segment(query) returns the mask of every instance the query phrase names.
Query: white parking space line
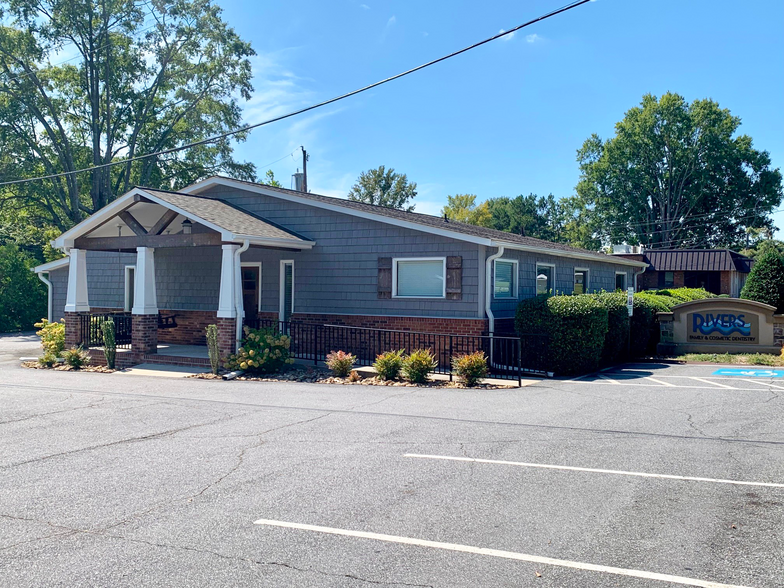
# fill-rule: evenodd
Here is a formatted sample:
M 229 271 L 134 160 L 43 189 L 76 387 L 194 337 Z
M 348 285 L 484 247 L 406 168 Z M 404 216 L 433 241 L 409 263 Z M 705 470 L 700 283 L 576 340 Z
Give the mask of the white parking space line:
M 710 380 L 705 379 L 697 377 L 689 376 L 689 379 L 698 381 L 716 386 L 727 389 L 734 389 L 734 387 Z
M 755 380 L 749 379 L 744 379 L 741 381 L 753 383 L 766 387 L 774 388 L 778 390 L 784 390 L 784 386 L 778 385 L 771 383 L 758 380 L 760 379 Z
M 484 459 L 453 456 L 447 456 L 420 454 L 407 454 L 403 457 L 438 460 L 466 462 L 502 465 L 533 468 L 583 472 L 666 479 L 736 485 L 778 488 L 784 488 L 784 483 L 757 482 L 673 475 L 591 468 L 546 464 Z
M 686 385 L 672 384 L 668 385 L 658 384 L 658 385 L 642 383 L 628 383 L 634 381 L 641 381 L 641 378 L 621 378 L 618 380 L 586 380 L 578 382 L 566 382 L 564 383 L 579 384 L 606 385 L 609 383 L 626 387 L 666 388 L 671 389 L 699 389 L 701 390 L 710 389 L 716 390 L 720 388 L 714 385 L 715 383 L 711 382 L 711 386 L 705 385 Z M 767 391 L 768 384 L 754 380 L 753 383 L 760 384 L 760 387 L 752 388 L 729 387 L 721 389 L 727 389 L 739 391 L 760 392 Z
M 646 379 L 653 382 L 658 383 L 664 386 L 672 387 L 676 386 L 675 385 L 665 381 L 653 378 L 653 377 L 648 376 L 644 379 Z
M 616 385 L 620 385 L 620 382 L 619 382 L 608 377 L 603 375 L 599 375 L 598 378 L 604 381 L 607 381 L 611 383 Z
M 259 519 L 253 524 L 265 526 L 284 528 L 358 538 L 459 552 L 540 564 L 644 579 L 705 588 L 749 588 L 740 586 L 640 570 L 614 567 L 547 557 L 460 544 L 440 542 L 401 536 L 351 530 L 275 520 Z

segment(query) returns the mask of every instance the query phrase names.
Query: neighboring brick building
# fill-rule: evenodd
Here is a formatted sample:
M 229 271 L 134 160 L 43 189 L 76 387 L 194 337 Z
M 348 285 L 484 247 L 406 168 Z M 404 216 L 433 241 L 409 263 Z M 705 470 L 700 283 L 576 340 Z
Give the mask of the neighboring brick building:
M 729 249 L 695 249 L 669 250 L 659 249 L 630 254 L 615 254 L 623 258 L 646 262 L 649 266 L 644 273 L 638 276 L 638 290 L 646 290 L 683 287 L 702 288 L 715 294 L 724 294 L 738 298 L 754 260 Z

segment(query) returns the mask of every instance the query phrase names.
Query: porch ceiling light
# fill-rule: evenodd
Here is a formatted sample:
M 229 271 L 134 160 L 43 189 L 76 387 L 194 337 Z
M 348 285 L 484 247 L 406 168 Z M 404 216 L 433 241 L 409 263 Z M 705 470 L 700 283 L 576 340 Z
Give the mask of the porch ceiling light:
M 191 234 L 192 232 L 192 222 L 186 218 L 182 223 L 182 233 L 185 234 Z

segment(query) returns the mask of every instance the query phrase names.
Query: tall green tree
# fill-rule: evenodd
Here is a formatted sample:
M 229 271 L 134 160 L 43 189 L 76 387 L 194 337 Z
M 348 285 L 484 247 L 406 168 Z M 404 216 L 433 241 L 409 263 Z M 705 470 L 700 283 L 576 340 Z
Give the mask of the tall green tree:
M 35 260 L 14 245 L 0 246 L 0 333 L 31 329 L 34 323 L 46 316 L 46 292 L 45 288 L 36 275 L 29 270 L 35 265 Z
M 776 307 L 778 312 L 784 311 L 784 263 L 778 252 L 772 247 L 768 247 L 756 260 L 740 294 L 740 298 L 764 303 Z
M 487 201 L 491 219 L 490 224 L 491 228 L 536 238 L 557 242 L 563 240 L 563 233 L 564 212 L 558 200 L 551 193 L 547 196 L 538 196 L 533 193 L 526 196 L 522 195 L 513 198 L 505 197 L 494 198 Z
M 406 175 L 397 173 L 392 168 L 386 169 L 384 165 L 361 173 L 359 178 L 348 194 L 348 199 L 365 203 L 410 211 L 414 210 L 415 205 L 409 203 L 417 194 L 417 184 L 413 182 L 409 183 Z
M 447 205 L 442 208 L 441 215 L 455 221 L 487 227 L 491 227 L 491 219 L 488 202 L 476 203 L 476 195 L 470 194 L 447 195 Z
M 746 227 L 772 228 L 771 212 L 782 201 L 782 177 L 779 169 L 772 169 L 769 153 L 755 149 L 749 136 L 736 134 L 741 120 L 711 100 L 696 100 L 689 105 L 681 95 L 668 93 L 659 98 L 649 94 L 644 96 L 640 106 L 630 109 L 616 126 L 615 136 L 605 141 L 593 134 L 577 153 L 581 174 L 576 193 L 596 218 L 597 237 L 606 242 L 641 243 L 650 247 L 713 246 L 737 246 L 745 241 Z
M 254 166 L 233 160 L 231 139 L 133 162 L 129 160 L 135 156 L 170 149 L 242 126 L 239 99 L 248 99 L 252 91 L 250 58 L 255 51 L 222 20 L 220 8 L 208 0 L 0 0 L 0 134 L 0 180 L 73 172 L 79 169 L 126 159 L 127 164 L 95 170 L 88 175 L 71 174 L 42 182 L 6 187 L 0 194 L 0 205 L 28 209 L 42 221 L 64 229 L 103 206 L 135 184 L 173 189 L 219 171 L 246 179 L 255 179 Z M 76 54 L 72 60 L 62 61 L 63 54 Z

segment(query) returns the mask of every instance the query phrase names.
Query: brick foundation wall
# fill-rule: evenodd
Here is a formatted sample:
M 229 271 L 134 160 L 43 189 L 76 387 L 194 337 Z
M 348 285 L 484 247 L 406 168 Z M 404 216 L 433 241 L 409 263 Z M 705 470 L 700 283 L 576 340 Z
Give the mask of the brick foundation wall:
M 132 315 L 132 351 L 139 354 L 156 353 L 158 340 L 157 315 Z
M 232 318 L 216 318 L 215 323 L 218 328 L 218 345 L 221 359 L 225 358 L 226 356 L 235 352 L 236 330 L 236 319 Z
M 292 316 L 292 322 L 299 322 L 309 324 L 330 324 L 381 329 L 460 335 L 481 335 L 487 332 L 487 319 L 436 318 L 387 316 L 366 316 L 344 315 L 295 313 Z
M 206 327 L 211 324 L 218 324 L 217 312 L 207 311 L 180 311 L 160 310 L 163 316 L 177 315 L 175 319 L 178 327 L 165 329 L 158 329 L 158 343 L 190 345 L 206 345 Z
M 139 354 L 129 351 L 117 350 L 115 361 L 115 369 L 122 369 L 127 368 L 142 362 L 142 358 Z M 107 364 L 103 349 L 99 348 L 91 348 L 87 350 L 91 358 L 91 365 L 99 365 L 106 366 Z

